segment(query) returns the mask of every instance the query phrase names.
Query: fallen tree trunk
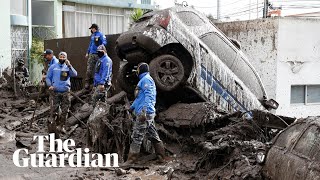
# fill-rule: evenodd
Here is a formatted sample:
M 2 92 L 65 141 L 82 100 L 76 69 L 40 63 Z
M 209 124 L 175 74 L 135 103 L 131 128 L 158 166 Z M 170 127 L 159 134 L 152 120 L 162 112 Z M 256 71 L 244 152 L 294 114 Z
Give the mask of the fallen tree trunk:
M 122 91 L 121 92 L 107 99 L 107 103 L 110 104 L 114 103 L 118 103 L 124 100 L 124 99 L 127 95 L 126 92 Z
M 76 114 L 73 115 L 75 116 L 72 116 L 67 120 L 68 126 L 72 126 L 79 123 L 77 119 L 82 120 L 83 120 L 89 117 L 93 110 L 93 107 L 87 103 L 85 103 Z

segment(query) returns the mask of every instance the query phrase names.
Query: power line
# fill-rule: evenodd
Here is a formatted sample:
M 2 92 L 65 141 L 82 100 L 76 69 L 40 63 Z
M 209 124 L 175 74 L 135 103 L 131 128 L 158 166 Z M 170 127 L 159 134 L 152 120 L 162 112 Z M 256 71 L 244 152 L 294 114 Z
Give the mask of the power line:
M 215 8 L 218 6 L 195 6 L 193 7 L 200 8 Z M 219 5 L 222 7 L 231 5 L 241 1 L 245 1 L 243 0 L 239 0 L 235 1 L 235 2 L 223 5 Z

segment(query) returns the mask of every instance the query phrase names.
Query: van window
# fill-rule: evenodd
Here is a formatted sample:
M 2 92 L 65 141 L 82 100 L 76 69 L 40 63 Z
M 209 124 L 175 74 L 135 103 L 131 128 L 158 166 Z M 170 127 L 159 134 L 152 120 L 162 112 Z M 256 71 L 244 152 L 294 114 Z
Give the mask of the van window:
M 182 22 L 188 26 L 201 26 L 205 24 L 205 22 L 196 14 L 192 12 L 186 11 L 180 11 L 182 12 L 178 12 L 177 14 L 179 18 Z
M 286 148 L 288 148 L 289 147 L 291 143 L 293 143 L 302 130 L 304 126 L 301 124 L 296 124 L 294 125 L 280 133 L 277 139 L 276 140 L 275 145 L 279 147 Z
M 254 70 L 247 64 L 245 59 L 242 57 L 240 58 L 238 58 L 236 62 L 235 62 L 232 70 L 239 79 L 243 81 L 243 82 L 247 87 L 258 99 L 262 99 L 262 98 L 264 94 L 258 78 L 254 72 Z
M 221 60 L 231 69 L 232 64 L 233 64 L 235 59 L 237 55 L 237 52 L 224 40 L 217 34 L 212 32 L 204 35 L 200 38 L 211 50 L 214 53 L 218 56 L 220 60 Z
M 314 125 L 312 125 L 306 130 L 302 136 L 298 141 L 296 145 L 293 150 L 294 151 L 308 157 L 312 158 L 313 155 L 312 150 L 315 146 L 316 144 L 319 140 L 320 136 L 318 127 Z

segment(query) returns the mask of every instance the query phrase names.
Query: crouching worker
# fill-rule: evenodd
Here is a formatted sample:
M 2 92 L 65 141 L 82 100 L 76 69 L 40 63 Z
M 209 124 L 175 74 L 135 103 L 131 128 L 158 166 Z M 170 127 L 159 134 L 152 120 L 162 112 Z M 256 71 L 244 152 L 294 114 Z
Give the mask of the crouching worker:
M 56 133 L 58 137 L 61 132 L 65 133 L 65 124 L 67 117 L 70 105 L 71 105 L 70 93 L 71 85 L 70 81 L 70 77 L 77 77 L 77 72 L 72 66 L 70 62 L 67 58 L 67 52 L 59 52 L 59 63 L 51 65 L 48 71 L 46 78 L 46 82 L 48 87 L 49 87 L 49 91 L 52 91 L 50 100 L 51 114 L 50 118 L 48 122 L 48 127 L 49 133 Z M 61 113 L 59 117 L 59 109 L 61 109 Z
M 159 137 L 159 136 L 154 123 L 155 114 L 156 94 L 156 87 L 154 81 L 149 73 L 149 68 L 148 64 L 144 63 L 139 63 L 137 70 L 137 74 L 140 79 L 138 83 L 137 88 L 135 91 L 136 98 L 130 108 L 131 112 L 132 110 L 136 117 L 133 123 L 132 141 L 129 152 L 127 161 L 122 165 L 125 166 L 130 165 L 136 161 L 138 157 L 140 152 L 140 148 L 143 141 L 145 134 L 150 141 L 151 141 L 156 153 L 159 162 L 163 162 L 165 157 L 165 151 L 163 143 Z
M 94 105 L 95 106 L 98 101 L 105 102 L 106 102 L 107 95 L 107 91 L 108 91 L 111 85 L 112 73 L 112 60 L 108 57 L 106 53 L 106 49 L 104 45 L 100 45 L 97 49 L 97 54 L 99 58 L 99 59 L 96 64 L 95 68 L 94 81 L 93 106 Z

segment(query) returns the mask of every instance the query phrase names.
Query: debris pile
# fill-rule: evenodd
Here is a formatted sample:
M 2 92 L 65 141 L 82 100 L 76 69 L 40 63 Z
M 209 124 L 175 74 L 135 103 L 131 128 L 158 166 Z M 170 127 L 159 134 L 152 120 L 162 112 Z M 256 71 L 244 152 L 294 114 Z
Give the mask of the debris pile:
M 270 140 L 273 136 L 269 129 L 260 127 L 253 121 L 249 121 L 243 118 L 241 113 L 228 114 L 218 109 L 210 102 L 185 104 L 177 103 L 168 108 L 163 106 L 163 112 L 159 112 L 156 118 L 157 126 L 161 138 L 164 142 L 169 160 L 164 164 L 156 164 L 148 142 L 144 143 L 141 157 L 136 165 L 123 169 L 90 169 L 96 178 L 110 177 L 131 178 L 149 178 L 153 177 L 167 179 L 203 178 L 210 179 L 262 179 L 261 166 L 255 162 L 255 149 L 264 148 L 264 143 Z M 131 117 L 126 108 L 128 101 L 126 93 L 122 92 L 109 98 L 107 105 L 99 102 L 95 108 L 92 107 L 90 93 L 83 90 L 73 94 L 72 105 L 67 122 L 68 133 L 61 137 L 65 139 L 70 138 L 75 140 L 77 147 L 90 147 L 91 152 L 108 153 L 119 153 L 119 162 L 125 162 L 131 139 Z M 47 134 L 46 122 L 49 117 L 49 105 L 44 101 L 40 101 L 33 120 L 33 113 L 36 107 L 36 101 L 25 97 L 16 99 L 11 92 L 2 89 L 0 102 L 0 127 L 3 128 L 0 133 L 5 131 L 16 134 L 15 148 L 27 147 L 32 151 L 36 146 L 32 139 L 34 134 Z M 10 158 L 14 149 L 14 147 L 0 149 Z M 77 174 L 70 174 L 70 179 L 77 177 L 90 177 L 86 175 L 82 175 L 77 172 Z M 93 173 L 102 170 L 106 173 Z M 31 127 L 29 122 L 33 122 Z

